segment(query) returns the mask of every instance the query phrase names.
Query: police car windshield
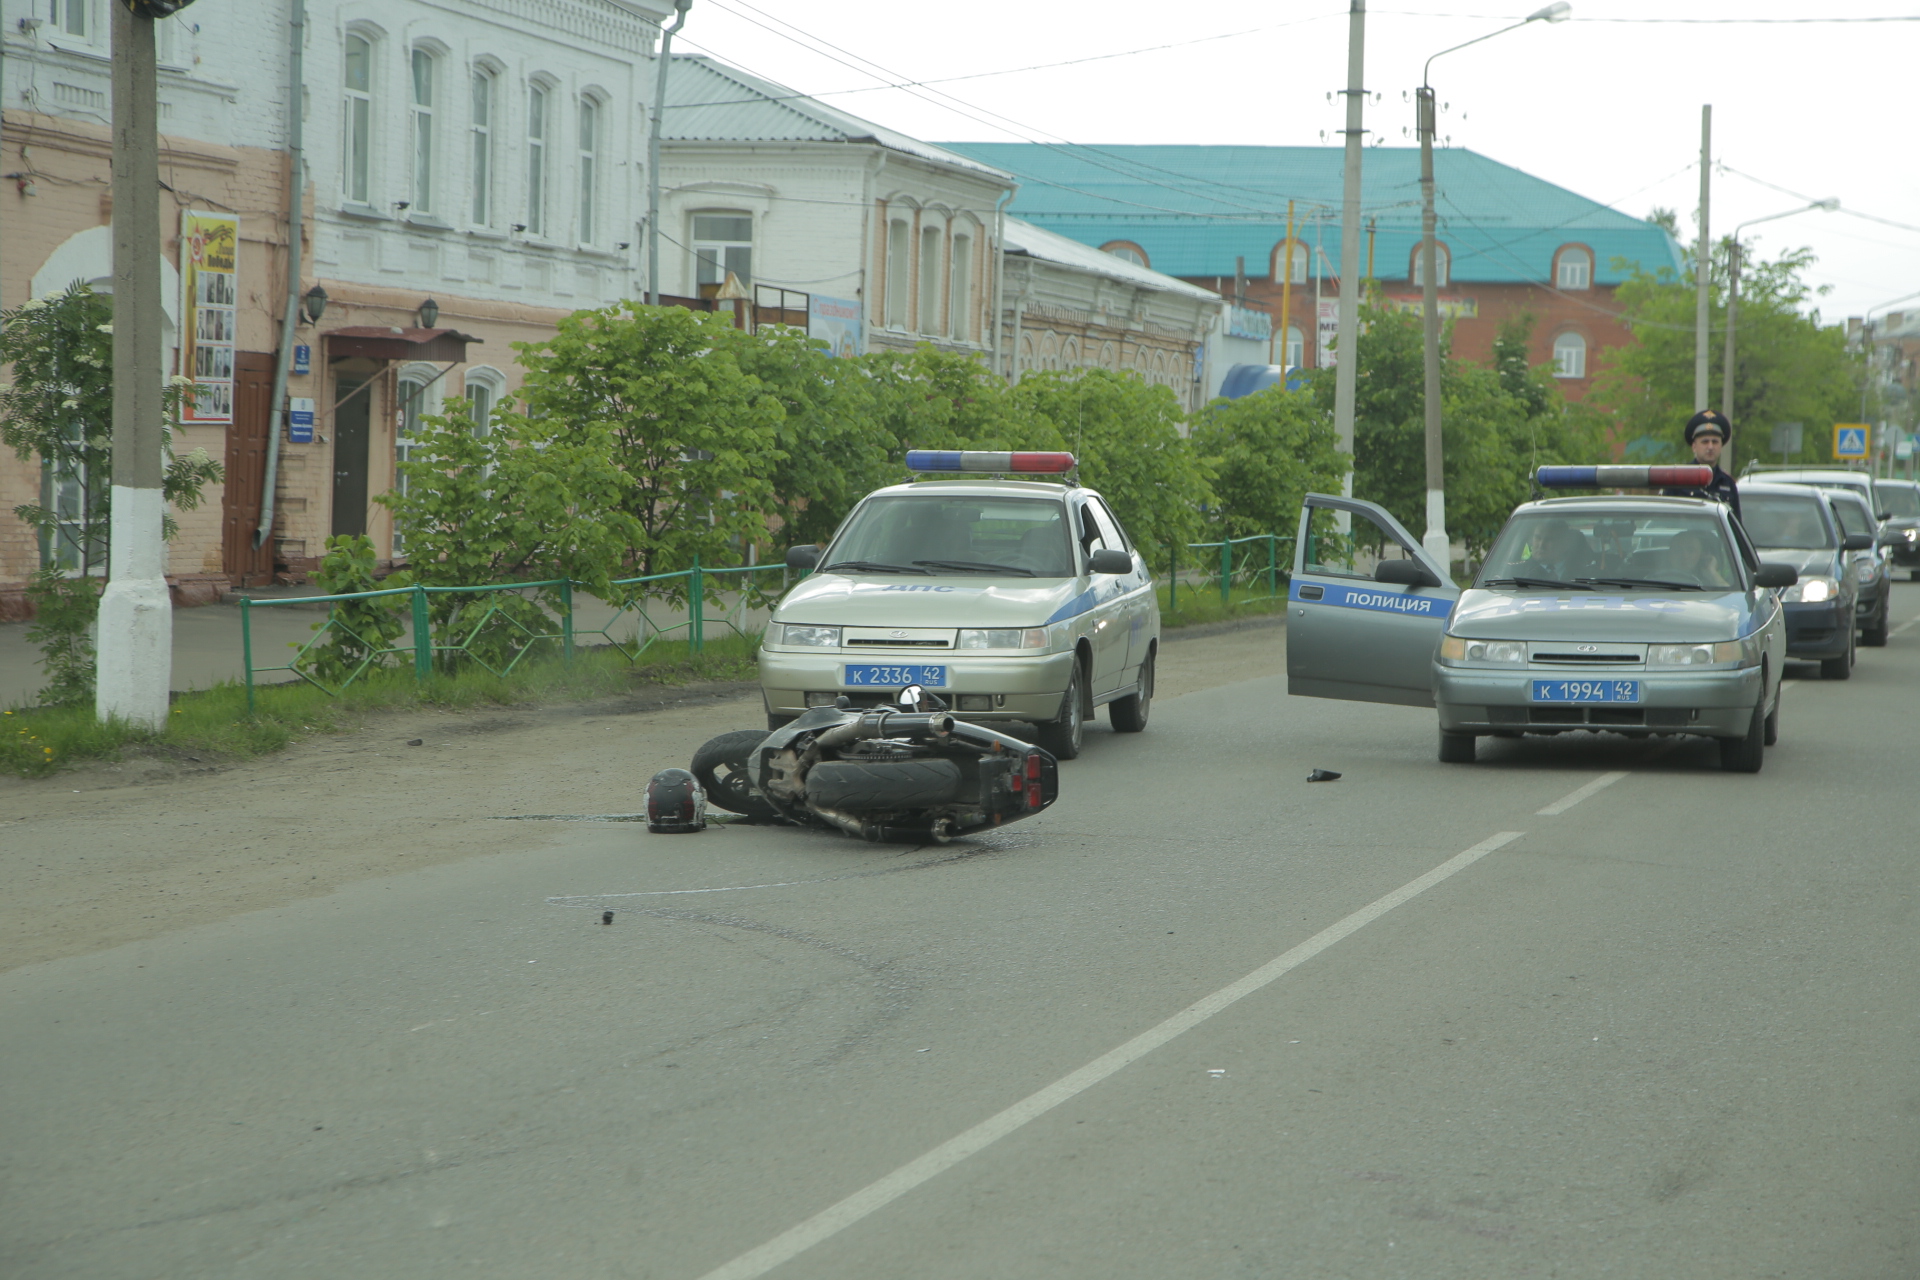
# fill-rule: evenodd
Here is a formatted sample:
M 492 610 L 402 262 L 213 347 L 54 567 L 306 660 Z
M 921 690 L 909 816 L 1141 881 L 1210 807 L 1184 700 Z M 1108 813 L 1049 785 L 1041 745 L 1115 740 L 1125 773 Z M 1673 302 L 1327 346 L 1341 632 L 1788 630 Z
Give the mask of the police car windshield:
M 916 566 L 915 573 L 994 575 L 1008 571 L 1021 578 L 1072 577 L 1074 570 L 1064 504 L 1049 499 L 953 495 L 925 492 L 872 498 L 859 506 L 822 561 L 830 572 L 837 564 L 864 563 Z
M 1878 486 L 1881 510 L 1896 518 L 1920 518 L 1920 491 L 1905 485 L 1884 483 Z
M 1544 583 L 1576 584 L 1583 587 L 1659 590 L 1734 590 L 1739 584 L 1730 547 L 1718 521 L 1704 515 L 1569 511 L 1528 513 L 1513 518 L 1498 537 L 1481 570 L 1475 586 L 1512 587 L 1521 590 L 1564 590 Z
M 1833 538 L 1820 512 L 1818 498 L 1751 493 L 1742 496 L 1742 523 L 1755 547 L 1789 549 L 1823 549 L 1833 546 Z

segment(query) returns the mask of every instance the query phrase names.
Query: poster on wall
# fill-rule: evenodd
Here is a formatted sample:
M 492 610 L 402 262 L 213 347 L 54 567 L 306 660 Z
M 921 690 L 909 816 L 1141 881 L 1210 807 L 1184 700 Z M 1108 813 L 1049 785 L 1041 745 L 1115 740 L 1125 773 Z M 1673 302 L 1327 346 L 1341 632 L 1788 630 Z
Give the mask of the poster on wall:
M 856 301 L 813 295 L 809 306 L 809 336 L 829 343 L 829 354 L 839 358 L 862 354 L 862 329 L 860 304 Z
M 234 215 L 188 211 L 182 214 L 181 258 L 183 372 L 194 384 L 182 411 L 184 423 L 229 423 L 233 419 L 234 361 L 237 326 L 237 257 L 238 219 Z

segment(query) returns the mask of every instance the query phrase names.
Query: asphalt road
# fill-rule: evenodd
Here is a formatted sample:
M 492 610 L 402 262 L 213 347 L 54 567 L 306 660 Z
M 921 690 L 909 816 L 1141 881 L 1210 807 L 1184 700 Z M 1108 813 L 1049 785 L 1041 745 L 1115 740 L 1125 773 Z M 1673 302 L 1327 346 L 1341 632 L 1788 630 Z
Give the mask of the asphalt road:
M 1805 1277 L 1886 1280 L 1920 1275 L 1920 877 L 1910 798 L 1920 700 L 1920 624 L 1863 656 L 1853 681 L 1789 686 L 1779 743 L 1759 776 L 1720 774 L 1710 745 L 1645 746 L 1591 735 L 1484 745 L 1477 766 L 1436 764 L 1431 712 L 1286 698 L 1283 678 L 1264 677 L 1160 701 L 1146 735 L 1094 734 L 1054 810 L 989 839 L 911 850 L 783 830 L 730 828 L 679 838 L 585 817 L 520 822 L 522 845 L 0 975 L 0 1273 L 10 1277 L 637 1277 L 682 1280 L 1040 1277 Z M 1920 587 L 1899 586 L 1895 622 L 1920 615 Z

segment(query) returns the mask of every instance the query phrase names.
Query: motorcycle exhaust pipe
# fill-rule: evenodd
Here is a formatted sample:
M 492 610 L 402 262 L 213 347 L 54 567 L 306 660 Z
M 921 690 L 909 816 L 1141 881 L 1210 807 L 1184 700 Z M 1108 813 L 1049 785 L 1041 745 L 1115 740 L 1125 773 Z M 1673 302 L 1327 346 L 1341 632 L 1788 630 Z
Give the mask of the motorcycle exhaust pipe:
M 955 723 L 954 717 L 947 713 L 898 713 L 886 710 L 866 712 L 857 719 L 822 731 L 815 739 L 815 745 L 823 750 L 832 750 L 859 740 L 897 737 L 913 739 L 944 739 L 952 733 Z

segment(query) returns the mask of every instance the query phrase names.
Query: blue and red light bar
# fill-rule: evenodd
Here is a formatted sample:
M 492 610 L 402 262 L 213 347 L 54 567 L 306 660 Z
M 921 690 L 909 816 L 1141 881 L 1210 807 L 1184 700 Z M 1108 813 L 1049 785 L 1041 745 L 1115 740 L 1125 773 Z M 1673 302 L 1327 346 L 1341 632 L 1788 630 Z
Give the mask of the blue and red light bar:
M 909 450 L 906 454 L 906 468 L 918 472 L 967 472 L 988 473 L 1063 474 L 1075 468 L 1075 455 L 1065 452 L 1020 452 L 933 450 Z
M 1706 466 L 1690 465 L 1645 466 L 1617 465 L 1581 466 L 1540 466 L 1536 473 L 1537 483 L 1544 488 L 1706 488 L 1712 481 L 1712 469 Z

